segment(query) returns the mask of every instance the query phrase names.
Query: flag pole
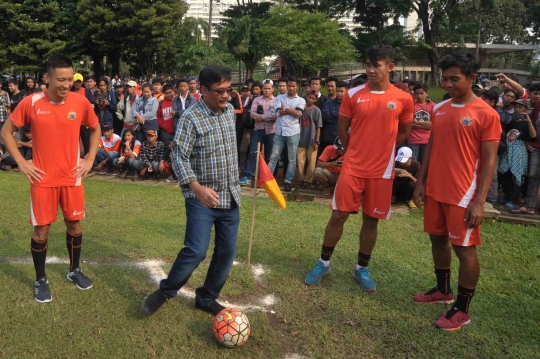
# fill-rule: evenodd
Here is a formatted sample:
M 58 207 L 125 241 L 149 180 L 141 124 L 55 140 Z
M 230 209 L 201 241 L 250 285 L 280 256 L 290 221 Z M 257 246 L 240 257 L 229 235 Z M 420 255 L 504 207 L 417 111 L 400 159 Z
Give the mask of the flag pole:
M 261 144 L 259 143 L 257 144 L 256 161 L 256 165 L 254 183 L 254 187 L 252 203 L 252 213 L 251 226 L 249 240 L 248 245 L 247 264 L 250 265 L 251 252 L 254 229 L 255 220 L 256 206 L 256 199 L 258 188 L 257 184 L 259 175 L 259 168 L 260 148 Z

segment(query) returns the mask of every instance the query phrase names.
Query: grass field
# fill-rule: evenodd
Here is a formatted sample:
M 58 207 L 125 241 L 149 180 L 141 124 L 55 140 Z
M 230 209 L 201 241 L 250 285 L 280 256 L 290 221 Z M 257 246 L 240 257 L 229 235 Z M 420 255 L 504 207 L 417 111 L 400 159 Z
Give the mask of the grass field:
M 29 247 L 31 228 L 28 223 L 28 184 L 20 174 L 0 172 L 0 258 L 0 358 L 477 358 L 535 358 L 540 351 L 540 290 L 539 285 L 540 229 L 500 223 L 486 223 L 483 227 L 484 246 L 479 249 L 482 272 L 476 296 L 471 304 L 472 322 L 459 332 L 449 333 L 436 330 L 432 324 L 448 307 L 415 305 L 412 301 L 412 295 L 435 285 L 428 238 L 422 231 L 422 213 L 395 215 L 391 221 L 381 222 L 378 242 L 370 267 L 379 290 L 372 294 L 363 293 L 350 275 L 356 256 L 361 218 L 355 215 L 347 223 L 342 241 L 333 256 L 333 271 L 316 287 L 307 287 L 302 279 L 318 258 L 323 232 L 330 213 L 326 206 L 315 202 L 289 203 L 286 211 L 280 211 L 269 199 L 259 198 L 252 260 L 265 270 L 259 282 L 245 264 L 251 214 L 251 198 L 245 198 L 241 210 L 241 221 L 236 264 L 221 296 L 231 303 L 260 305 L 260 298 L 273 294 L 276 303 L 247 313 L 252 326 L 252 336 L 244 347 L 232 350 L 220 348 L 212 336 L 212 316 L 193 309 L 193 301 L 180 296 L 170 301 L 152 317 L 141 319 L 137 312 L 142 299 L 157 287 L 146 270 L 126 264 L 152 259 L 163 261 L 166 272 L 182 245 L 185 220 L 183 199 L 178 188 L 88 179 L 86 183 L 87 217 L 83 223 L 84 239 L 83 260 L 102 263 L 83 265 L 83 269 L 94 282 L 94 288 L 86 292 L 79 291 L 65 279 L 66 264 L 47 264 L 47 271 L 54 302 L 39 305 L 32 298 L 34 272 L 32 264 L 14 260 L 31 257 Z M 53 225 L 49 239 L 49 255 L 67 259 L 62 221 Z M 191 289 L 203 283 L 207 263 L 203 262 L 188 283 Z M 454 264 L 452 285 L 456 288 L 457 272 Z

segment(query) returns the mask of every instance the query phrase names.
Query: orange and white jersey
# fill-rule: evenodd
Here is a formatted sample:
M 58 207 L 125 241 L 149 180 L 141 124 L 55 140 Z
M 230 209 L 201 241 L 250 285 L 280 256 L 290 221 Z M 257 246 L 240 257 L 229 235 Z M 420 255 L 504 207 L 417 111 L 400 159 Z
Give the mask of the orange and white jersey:
M 481 145 L 482 141 L 499 142 L 502 130 L 499 116 L 495 110 L 485 103 L 482 99 L 479 98 L 465 105 L 453 104 L 451 99 L 436 105 L 433 110 L 432 125 L 432 145 L 426 185 L 426 194 L 436 201 L 466 208 L 476 196 L 479 178 L 482 170 L 481 155 Z
M 113 152 L 119 152 L 120 150 L 121 142 L 122 140 L 120 136 L 116 134 L 113 134 L 110 140 L 107 140 L 105 136 L 102 136 L 100 139 L 99 147 L 104 149 L 106 153 Z
M 141 144 L 138 140 L 135 140 L 134 143 L 133 150 L 132 150 L 135 155 L 135 157 L 138 157 L 140 152 Z M 124 156 L 127 158 L 131 157 L 128 151 L 124 150 L 123 156 Z
M 44 172 L 42 181 L 33 181 L 33 186 L 42 187 L 62 187 L 77 186 L 81 184 L 81 178 L 76 179 L 74 169 L 80 161 L 79 141 L 81 125 L 93 129 L 99 126 L 98 119 L 90 103 L 85 96 L 69 91 L 63 103 L 57 104 L 50 101 L 47 91 L 30 95 L 22 100 L 9 118 L 15 127 L 21 127 L 30 123 L 32 135 L 33 164 Z
M 375 178 L 392 179 L 394 175 L 394 164 L 395 146 L 399 123 L 408 123 L 413 121 L 414 105 L 412 97 L 407 93 L 393 86 L 389 86 L 385 91 L 371 91 L 368 84 L 364 84 L 347 91 L 340 107 L 340 115 L 353 119 L 351 123 L 349 143 L 343 161 L 342 173 L 362 178 Z

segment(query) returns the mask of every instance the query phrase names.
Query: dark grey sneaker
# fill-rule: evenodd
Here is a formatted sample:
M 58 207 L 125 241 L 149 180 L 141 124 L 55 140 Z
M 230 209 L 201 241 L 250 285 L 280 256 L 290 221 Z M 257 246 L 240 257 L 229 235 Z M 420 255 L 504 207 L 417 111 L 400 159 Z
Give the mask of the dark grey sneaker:
M 151 294 L 144 298 L 141 307 L 140 311 L 143 316 L 149 316 L 155 313 L 168 299 L 159 289 Z
M 195 308 L 198 309 L 211 313 L 214 315 L 216 315 L 224 309 L 225 309 L 225 307 L 217 302 L 218 301 L 214 301 L 209 304 L 205 305 L 202 305 L 197 302 L 195 302 Z
M 77 288 L 81 290 L 87 290 L 91 288 L 92 288 L 92 282 L 84 275 L 80 269 L 81 268 L 75 268 L 72 272 L 68 272 L 67 276 L 66 276 L 68 280 L 76 284 Z
M 52 296 L 49 290 L 48 281 L 46 277 L 44 277 L 35 282 L 34 295 L 35 300 L 40 303 L 44 303 L 51 302 L 52 300 Z

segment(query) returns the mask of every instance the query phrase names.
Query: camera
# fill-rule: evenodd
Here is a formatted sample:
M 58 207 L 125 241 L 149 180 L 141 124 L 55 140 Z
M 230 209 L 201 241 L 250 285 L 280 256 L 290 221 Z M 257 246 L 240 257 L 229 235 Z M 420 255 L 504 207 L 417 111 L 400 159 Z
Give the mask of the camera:
M 257 105 L 256 113 L 262 115 L 264 114 L 264 110 L 263 105 Z

